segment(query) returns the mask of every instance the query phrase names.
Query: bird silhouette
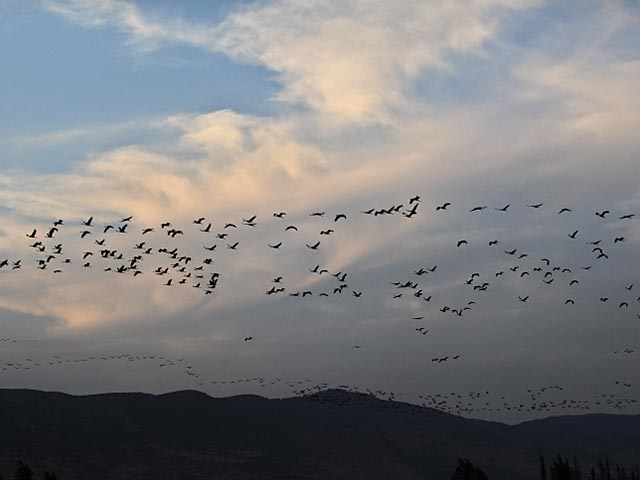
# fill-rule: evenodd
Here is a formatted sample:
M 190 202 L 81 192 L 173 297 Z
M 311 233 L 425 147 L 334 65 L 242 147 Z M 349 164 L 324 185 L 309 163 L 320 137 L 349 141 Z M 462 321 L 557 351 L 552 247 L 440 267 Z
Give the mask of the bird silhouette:
M 316 243 L 312 245 L 306 244 L 307 248 L 314 250 L 318 250 L 319 244 L 320 246 L 320 241 L 317 241 Z

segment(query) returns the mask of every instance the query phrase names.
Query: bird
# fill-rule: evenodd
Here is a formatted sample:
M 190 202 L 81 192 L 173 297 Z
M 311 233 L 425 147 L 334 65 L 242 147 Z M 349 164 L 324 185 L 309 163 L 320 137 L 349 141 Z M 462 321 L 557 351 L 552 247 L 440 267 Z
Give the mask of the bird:
M 333 229 L 329 229 L 325 230 L 322 230 L 320 233 L 320 235 L 330 235 L 335 232 L 334 231 Z
M 493 240 L 489 241 L 489 246 L 497 245 L 499 243 L 498 240 Z
M 317 241 L 316 243 L 312 245 L 306 244 L 307 248 L 314 250 L 318 250 L 319 244 L 320 246 L 320 241 Z
M 239 245 L 239 242 L 235 242 L 234 244 L 227 244 L 227 248 L 231 250 L 236 250 L 238 245 Z
M 92 226 L 92 222 L 94 217 L 92 216 L 90 216 L 85 222 L 83 219 L 82 224 L 82 225 L 87 226 Z
M 621 236 L 619 237 L 615 237 L 614 240 L 614 244 L 616 243 L 623 242 L 625 241 L 625 237 Z
M 567 212 L 572 212 L 572 209 L 565 207 L 561 208 L 558 212 L 558 214 L 561 214 Z
M 499 208 L 495 208 L 496 211 L 507 212 L 510 206 L 510 204 L 508 204 L 503 207 Z
M 462 239 L 457 242 L 456 247 L 459 247 L 463 245 L 468 245 L 468 244 L 467 240 Z
M 485 210 L 488 207 L 486 206 L 476 206 L 469 210 L 469 212 L 473 212 Z
M 285 231 L 293 230 L 294 231 L 298 231 L 298 228 L 297 227 L 293 225 L 290 225 L 285 228 Z
M 543 203 L 541 201 L 540 203 L 534 204 L 527 204 L 527 207 L 531 208 L 538 209 L 543 206 Z
M 279 218 L 283 218 L 286 214 L 285 212 L 276 212 L 278 213 L 273 213 L 273 217 Z
M 452 205 L 451 204 L 450 202 L 446 202 L 443 204 L 438 206 L 437 205 L 435 210 L 438 211 L 443 210 L 447 210 L 448 207 Z
M 604 210 L 601 212 L 595 212 L 595 215 L 603 219 L 607 218 L 605 217 L 611 212 L 608 210 Z
M 205 217 L 201 217 L 192 221 L 194 222 L 192 223 L 200 225 L 204 223 Z
M 635 217 L 635 214 L 627 214 L 619 217 L 620 220 L 629 219 L 631 219 Z
M 254 338 L 251 336 L 247 337 L 244 337 L 244 341 L 246 341 L 244 342 L 252 340 Z
M 342 213 L 338 214 L 337 214 L 334 219 L 334 222 L 338 222 L 338 220 L 343 219 L 345 219 L 346 221 L 347 217 L 346 214 Z
M 29 238 L 36 238 L 37 230 L 38 229 L 32 229 L 34 230 L 30 233 L 29 233 L 25 235 Z
M 519 300 L 524 303 L 525 302 L 529 299 L 529 296 L 525 296 L 525 297 L 518 296 Z
M 273 249 L 279 249 L 282 244 L 282 241 L 278 242 L 280 243 L 275 244 L 271 245 L 273 244 L 268 244 L 269 247 Z
M 579 231 L 580 230 L 577 230 L 573 231 L 574 232 L 568 234 L 568 237 L 572 239 L 575 239 Z

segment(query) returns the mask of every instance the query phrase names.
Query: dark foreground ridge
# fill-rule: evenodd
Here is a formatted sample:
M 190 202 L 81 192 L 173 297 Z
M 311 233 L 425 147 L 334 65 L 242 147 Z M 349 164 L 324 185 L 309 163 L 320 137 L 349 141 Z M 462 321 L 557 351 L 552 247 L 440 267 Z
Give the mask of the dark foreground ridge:
M 0 389 L 0 474 L 9 479 L 19 458 L 26 461 L 37 471 L 54 471 L 64 479 L 120 480 L 205 479 L 435 479 L 449 479 L 459 458 L 469 458 L 493 480 L 539 480 L 539 455 L 578 457 L 583 465 L 596 464 L 599 458 L 609 457 L 612 463 L 640 464 L 640 415 L 591 415 L 555 417 L 512 425 L 468 419 L 431 409 L 339 390 L 328 390 L 306 397 L 267 399 L 252 394 L 217 399 L 196 391 L 183 391 L 159 395 L 124 393 L 78 396 L 42 391 Z

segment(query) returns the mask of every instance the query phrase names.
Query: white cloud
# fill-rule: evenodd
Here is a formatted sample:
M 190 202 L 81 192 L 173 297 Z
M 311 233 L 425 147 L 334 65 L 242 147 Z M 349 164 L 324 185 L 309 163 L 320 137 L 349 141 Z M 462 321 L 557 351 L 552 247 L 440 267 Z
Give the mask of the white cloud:
M 45 0 L 44 7 L 86 27 L 113 26 L 125 32 L 134 44 L 147 49 L 166 43 L 183 43 L 215 51 L 222 51 L 234 59 L 260 64 L 279 73 L 283 88 L 278 100 L 298 102 L 338 121 L 359 122 L 392 122 L 397 109 L 407 109 L 413 83 L 426 68 L 449 68 L 448 56 L 452 52 L 477 54 L 495 37 L 504 13 L 527 9 L 538 4 L 536 0 L 501 0 L 430 2 L 380 2 L 361 0 L 353 2 L 325 1 L 299 2 L 288 0 L 260 3 L 230 15 L 224 22 L 214 27 L 190 24 L 174 19 L 151 19 L 133 4 L 122 0 Z
M 134 46 L 142 51 L 152 50 L 165 43 L 186 43 L 201 47 L 209 45 L 211 40 L 208 35 L 207 29 L 184 23 L 178 20 L 170 20 L 150 17 L 144 13 L 133 3 L 122 0 L 41 0 L 42 6 L 48 10 L 82 26 L 94 28 L 101 27 L 115 27 L 126 34 Z

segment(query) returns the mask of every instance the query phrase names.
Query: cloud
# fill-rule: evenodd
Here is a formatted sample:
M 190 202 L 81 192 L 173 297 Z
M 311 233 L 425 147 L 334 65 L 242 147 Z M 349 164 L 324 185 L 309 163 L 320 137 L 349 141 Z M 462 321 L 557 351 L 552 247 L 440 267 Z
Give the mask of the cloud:
M 283 84 L 281 99 L 294 99 L 312 107 L 307 111 L 285 110 L 277 117 L 261 117 L 224 110 L 203 114 L 176 114 L 150 127 L 174 132 L 175 142 L 124 146 L 96 153 L 67 173 L 46 175 L 27 173 L 1 174 L 0 200 L 13 214 L 0 243 L 0 248 L 14 252 L 13 238 L 21 238 L 36 223 L 61 217 L 73 223 L 94 214 L 104 223 L 116 221 L 120 216 L 133 215 L 138 228 L 168 220 L 187 227 L 192 219 L 205 214 L 218 225 L 256 212 L 261 219 L 269 218 L 273 209 L 285 209 L 304 232 L 314 228 L 307 212 L 317 208 L 358 213 L 361 209 L 405 202 L 409 194 L 422 193 L 426 203 L 435 203 L 442 194 L 450 198 L 475 188 L 479 177 L 489 178 L 496 193 L 527 171 L 544 179 L 546 163 L 532 159 L 561 148 L 571 148 L 573 161 L 591 147 L 576 145 L 576 131 L 590 131 L 610 143 L 636 129 L 637 116 L 633 98 L 627 102 L 637 67 L 635 61 L 611 61 L 603 45 L 579 61 L 544 56 L 535 50 L 513 66 L 513 83 L 505 98 L 454 108 L 413 105 L 408 101 L 417 79 L 425 69 L 455 69 L 452 52 L 478 54 L 497 35 L 506 14 L 536 5 L 532 2 L 450 2 L 433 5 L 374 5 L 358 1 L 346 7 L 335 2 L 305 3 L 282 1 L 256 4 L 234 13 L 214 28 L 193 27 L 181 21 L 150 17 L 132 3 L 115 0 L 45 1 L 45 7 L 77 23 L 92 27 L 110 25 L 125 31 L 135 44 L 157 47 L 165 42 L 181 42 L 224 52 L 236 59 L 259 63 L 280 73 Z M 161 317 L 167 313 L 161 282 L 140 282 L 132 288 L 136 292 L 115 314 L 109 302 L 92 302 L 82 274 L 62 283 L 41 282 L 40 304 L 27 311 L 62 319 L 56 331 L 84 329 L 123 321 L 132 316 Z M 406 238 L 419 237 L 438 225 L 436 219 L 401 223 L 381 234 L 376 226 L 352 215 L 350 235 L 359 239 L 340 248 L 328 246 L 321 259 L 333 270 L 384 268 L 419 256 L 425 242 L 404 244 L 404 249 L 393 249 Z M 243 247 L 256 256 L 235 259 L 236 279 L 228 282 L 242 290 L 242 273 L 266 280 L 277 264 L 247 237 L 240 236 Z M 297 270 L 304 248 L 283 265 L 300 287 L 316 284 Z M 455 240 L 462 225 L 449 224 L 428 243 L 435 247 Z M 263 302 L 263 284 L 257 281 L 241 295 L 242 301 Z M 554 162 L 553 173 L 564 181 L 570 173 L 571 160 Z M 554 131 L 557 143 L 539 145 L 549 125 L 562 125 Z M 280 233 L 271 225 L 260 240 L 277 243 Z M 78 238 L 69 238 L 70 249 L 81 249 Z M 106 291 L 117 292 L 118 282 L 106 282 Z M 194 241 L 187 246 L 202 255 L 201 245 Z M 190 302 L 175 302 L 175 309 L 189 309 Z M 222 309 L 233 308 L 233 302 L 221 300 Z M 524 130 L 514 139 L 514 124 Z M 393 117 L 392 124 L 381 127 L 374 122 L 387 122 Z M 82 129 L 62 136 L 86 134 Z M 17 308 L 15 299 L 4 307 Z M 514 111 L 525 104 L 524 114 Z
M 41 4 L 44 8 L 73 22 L 89 28 L 114 27 L 126 34 L 133 46 L 143 52 L 153 50 L 166 43 L 185 43 L 197 46 L 206 46 L 211 43 L 206 29 L 193 25 L 189 25 L 177 20 L 171 21 L 164 18 L 152 18 L 145 14 L 133 3 L 121 0 L 41 0 Z
M 0 238 L 0 260 L 23 258 L 23 271 L 0 271 L 6 289 L 0 307 L 53 320 L 51 336 L 120 339 L 143 338 L 147 342 L 209 353 L 211 340 L 221 350 L 240 355 L 234 340 L 256 332 L 279 352 L 265 351 L 251 358 L 263 368 L 267 357 L 276 365 L 312 351 L 320 359 L 342 342 L 367 342 L 374 352 L 394 350 L 392 355 L 362 357 L 391 371 L 403 371 L 406 362 L 423 369 L 425 343 L 412 343 L 413 327 L 405 319 L 425 313 L 442 355 L 463 346 L 481 364 L 492 365 L 501 358 L 517 356 L 525 367 L 535 360 L 533 352 L 548 351 L 551 357 L 585 340 L 574 332 L 620 345 L 631 333 L 630 321 L 614 331 L 598 320 L 608 312 L 589 303 L 602 290 L 631 284 L 639 221 L 601 223 L 592 213 L 604 206 L 622 214 L 637 209 L 638 104 L 634 80 L 640 73 L 637 60 L 624 43 L 638 18 L 632 10 L 588 6 L 577 20 L 537 2 L 484 1 L 421 3 L 263 1 L 235 10 L 219 25 L 195 25 L 149 12 L 125 1 L 45 1 L 47 9 L 86 27 L 115 27 L 124 32 L 138 51 L 178 42 L 226 54 L 235 60 L 258 64 L 277 73 L 282 86 L 275 115 L 242 114 L 229 109 L 203 113 L 180 112 L 153 122 L 154 138 L 97 151 L 61 174 L 0 171 L 0 204 L 4 207 Z M 81 253 L 98 249 L 92 241 L 104 236 L 109 247 L 133 256 L 133 235 L 101 234 L 101 227 L 133 214 L 131 231 L 155 249 L 142 263 L 143 274 L 135 279 L 102 270 L 119 264 L 92 257 L 92 269 L 81 267 Z M 156 249 L 174 246 L 197 263 L 209 255 L 223 279 L 213 298 L 203 296 L 193 275 L 181 289 L 164 287 L 165 278 L 153 274 L 156 267 L 170 264 Z M 558 279 L 553 288 L 513 274 L 501 284 L 494 273 L 515 266 L 502 250 L 512 247 L 529 254 L 520 265 L 530 270 L 544 255 L 582 275 L 579 295 Z M 35 270 L 38 255 L 23 235 L 37 225 L 40 234 L 59 216 L 67 224 L 57 237 L 74 263 L 59 274 Z M 364 291 L 361 302 L 346 291 L 323 302 L 316 294 L 335 289 L 336 279 L 308 272 L 316 265 L 348 273 L 350 289 Z M 456 102 L 432 101 L 418 91 L 434 77 L 445 78 L 460 95 Z M 415 193 L 422 196 L 419 216 L 363 216 L 362 210 L 405 204 Z M 400 300 L 390 282 L 416 279 L 433 300 L 429 303 L 406 292 Z M 315 294 L 308 298 L 265 296 L 276 275 L 283 275 L 287 293 L 310 289 Z M 611 255 L 611 263 L 596 262 L 584 242 L 601 237 Z M 192 219 L 202 216 L 230 236 L 228 242 L 200 232 Z M 538 15 L 540 33 L 523 42 L 520 31 L 503 34 L 505 26 L 528 31 L 526 13 Z M 39 138 L 46 145 L 94 134 L 83 128 Z M 476 270 L 492 285 L 487 295 L 475 292 L 464 282 Z M 478 306 L 460 318 L 439 312 L 442 306 L 463 307 L 472 298 Z M 158 225 L 165 220 L 186 231 L 185 237 L 172 242 Z M 95 214 L 95 234 L 80 240 L 80 220 Z M 258 215 L 258 227 L 222 228 L 254 214 Z M 469 83 L 491 86 L 470 100 L 464 94 Z M 558 310 L 567 295 L 576 295 L 576 310 Z M 437 273 L 415 277 L 416 268 L 436 266 Z M 610 236 L 624 231 L 627 243 L 613 246 Z M 475 203 L 490 207 L 482 215 L 467 212 Z M 331 215 L 345 211 L 349 221 L 333 224 Z M 579 242 L 568 241 L 566 232 L 579 227 Z M 451 200 L 450 211 L 436 213 L 434 206 Z M 305 248 L 304 243 L 323 242 L 318 253 Z M 525 207 L 539 200 L 546 204 L 540 212 Z M 573 207 L 572 215 L 556 214 L 561 205 Z M 313 210 L 327 211 L 324 220 L 308 216 Z M 336 228 L 333 236 L 319 236 L 320 228 Z M 142 239 L 140 229 L 153 226 L 156 231 Z M 273 218 L 273 211 L 286 210 L 285 221 Z M 500 248 L 488 248 L 488 240 L 500 238 Z M 215 243 L 218 249 L 210 255 L 202 246 Z M 469 247 L 454 247 L 461 237 L 469 240 Z M 511 203 L 508 215 L 493 209 Z M 298 233 L 282 231 L 289 224 L 298 225 Z M 227 242 L 239 243 L 238 252 L 226 249 Z M 526 309 L 516 298 L 531 295 Z M 282 252 L 266 247 L 282 240 Z M 335 367 L 344 351 L 326 363 Z M 592 276 L 579 268 L 593 263 Z
M 151 19 L 133 4 L 119 0 L 45 0 L 44 7 L 74 22 L 88 27 L 113 26 L 126 33 L 133 44 L 144 49 L 155 48 L 165 43 L 183 43 L 214 51 L 220 51 L 237 60 L 259 64 L 278 73 L 283 87 L 277 98 L 282 101 L 299 103 L 322 114 L 334 117 L 334 121 L 361 122 L 392 122 L 398 109 L 406 109 L 410 104 L 412 84 L 427 69 L 450 69 L 448 57 L 451 53 L 480 54 L 485 45 L 494 39 L 505 13 L 528 9 L 540 3 L 532 0 L 499 0 L 414 3 L 404 2 L 391 4 L 361 0 L 353 2 L 324 1 L 300 2 L 285 0 L 255 4 L 232 14 L 221 24 L 211 27 L 190 24 L 174 19 Z
M 413 83 L 425 69 L 450 68 L 448 57 L 451 53 L 477 54 L 495 37 L 503 14 L 529 8 L 538 2 L 516 1 L 386 3 L 364 0 L 353 2 L 307 2 L 283 1 L 260 4 L 230 16 L 219 28 L 218 48 L 232 57 L 264 65 L 280 74 L 284 88 L 278 99 L 299 102 L 326 115 L 353 122 L 392 121 L 396 109 L 407 109 Z

